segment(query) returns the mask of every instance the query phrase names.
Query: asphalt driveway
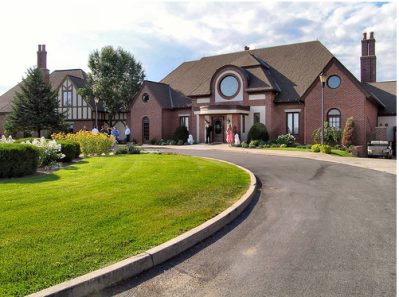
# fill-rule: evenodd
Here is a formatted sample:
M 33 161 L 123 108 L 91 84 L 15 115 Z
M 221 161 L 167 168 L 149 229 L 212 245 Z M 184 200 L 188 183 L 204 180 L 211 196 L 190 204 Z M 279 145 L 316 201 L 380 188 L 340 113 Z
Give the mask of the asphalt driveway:
M 396 296 L 396 175 L 359 167 L 317 160 L 266 155 L 186 149 L 180 153 L 215 158 L 232 162 L 251 170 L 256 176 L 260 185 L 258 194 L 251 205 L 232 223 L 211 237 L 169 261 L 125 282 L 92 296 L 229 296 L 377 296 Z

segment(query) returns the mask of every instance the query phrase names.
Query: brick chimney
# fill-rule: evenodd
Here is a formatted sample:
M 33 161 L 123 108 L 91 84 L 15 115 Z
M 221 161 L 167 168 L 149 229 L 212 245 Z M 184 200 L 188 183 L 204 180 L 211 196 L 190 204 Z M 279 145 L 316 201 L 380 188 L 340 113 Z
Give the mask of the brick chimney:
M 361 74 L 361 82 L 376 82 L 376 65 L 375 44 L 374 33 L 371 31 L 369 40 L 367 37 L 367 33 L 363 33 L 363 39 L 361 42 L 361 56 L 360 60 Z
M 42 70 L 45 76 L 47 82 L 49 82 L 49 71 L 47 68 L 47 53 L 45 47 L 45 45 L 38 45 L 37 60 L 37 67 Z

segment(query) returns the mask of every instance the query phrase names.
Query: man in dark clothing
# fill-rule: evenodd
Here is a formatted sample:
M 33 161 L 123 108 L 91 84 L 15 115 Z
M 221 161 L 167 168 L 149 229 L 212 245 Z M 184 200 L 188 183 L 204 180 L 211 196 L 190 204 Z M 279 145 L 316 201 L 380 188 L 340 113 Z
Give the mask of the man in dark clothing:
M 213 128 L 208 122 L 206 125 L 206 142 L 205 142 L 206 144 L 211 143 L 211 141 L 210 136 Z

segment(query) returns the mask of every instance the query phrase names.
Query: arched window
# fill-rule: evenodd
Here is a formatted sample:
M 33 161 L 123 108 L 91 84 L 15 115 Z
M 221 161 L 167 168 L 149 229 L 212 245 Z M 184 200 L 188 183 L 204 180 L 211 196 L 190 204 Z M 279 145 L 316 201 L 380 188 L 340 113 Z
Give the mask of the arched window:
M 331 109 L 328 113 L 328 118 L 329 126 L 332 127 L 336 127 L 340 128 L 340 122 L 341 114 L 339 110 L 335 109 Z
M 149 139 L 149 119 L 148 117 L 144 117 L 142 121 L 143 125 L 142 124 L 143 130 L 143 140 L 148 141 Z

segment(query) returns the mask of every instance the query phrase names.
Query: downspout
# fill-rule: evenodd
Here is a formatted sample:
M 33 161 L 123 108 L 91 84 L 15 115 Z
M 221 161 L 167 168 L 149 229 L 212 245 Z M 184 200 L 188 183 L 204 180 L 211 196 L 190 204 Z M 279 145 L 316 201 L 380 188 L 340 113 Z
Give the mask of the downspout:
M 174 108 L 172 97 L 171 89 L 170 85 L 168 86 L 169 90 L 169 95 L 171 106 L 172 111 Z

